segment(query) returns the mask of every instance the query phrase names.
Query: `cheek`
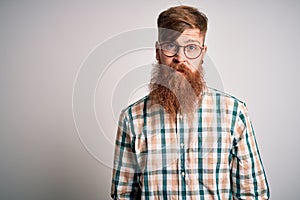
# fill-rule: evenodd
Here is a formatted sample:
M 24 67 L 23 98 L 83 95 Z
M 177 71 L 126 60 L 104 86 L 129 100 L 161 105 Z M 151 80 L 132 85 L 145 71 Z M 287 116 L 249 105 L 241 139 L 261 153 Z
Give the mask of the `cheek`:
M 171 64 L 172 60 L 172 58 L 171 57 L 167 57 L 163 55 L 161 55 L 160 58 L 160 64 L 168 65 Z
M 197 68 L 200 66 L 201 62 L 201 60 L 196 60 L 198 61 L 194 61 L 193 60 L 192 65 Z
M 190 63 L 192 70 L 193 71 L 194 71 L 198 70 L 201 65 L 201 61 L 199 60 L 200 61 L 196 60 L 198 61 L 191 61 Z

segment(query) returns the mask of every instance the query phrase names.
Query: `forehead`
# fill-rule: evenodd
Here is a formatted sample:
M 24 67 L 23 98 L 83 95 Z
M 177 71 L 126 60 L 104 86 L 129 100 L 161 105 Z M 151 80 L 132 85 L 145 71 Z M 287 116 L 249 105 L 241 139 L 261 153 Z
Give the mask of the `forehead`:
M 186 29 L 176 40 L 177 43 L 182 44 L 190 43 L 195 42 L 201 44 L 202 44 L 202 43 L 204 39 L 204 37 L 201 33 L 200 35 L 200 30 L 198 29 Z

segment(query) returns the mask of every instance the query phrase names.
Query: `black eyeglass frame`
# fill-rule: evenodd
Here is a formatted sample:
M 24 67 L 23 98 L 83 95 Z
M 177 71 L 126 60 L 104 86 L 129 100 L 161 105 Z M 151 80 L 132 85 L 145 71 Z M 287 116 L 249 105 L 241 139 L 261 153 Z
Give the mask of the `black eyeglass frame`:
M 159 43 L 160 47 L 160 50 L 161 48 L 163 54 L 168 57 L 173 57 L 178 54 L 180 48 L 183 48 L 183 51 L 185 55 L 188 59 L 196 59 L 201 55 L 204 48 L 204 43 L 202 46 L 195 44 L 190 44 L 183 46 L 177 44 L 173 42 L 162 42 L 164 43 Z M 189 57 L 186 52 L 186 48 L 191 45 L 198 46 L 200 48 L 200 52 L 199 55 L 198 55 L 195 57 Z M 174 44 L 176 47 L 176 53 L 175 51 L 174 55 L 168 55 L 163 51 L 166 51 L 162 46 L 166 44 Z

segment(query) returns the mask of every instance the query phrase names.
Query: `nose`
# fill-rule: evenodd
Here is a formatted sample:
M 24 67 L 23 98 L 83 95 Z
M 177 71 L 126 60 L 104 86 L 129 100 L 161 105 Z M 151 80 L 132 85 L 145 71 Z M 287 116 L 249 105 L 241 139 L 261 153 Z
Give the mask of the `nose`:
M 179 50 L 178 51 L 173 58 L 173 61 L 176 63 L 184 62 L 186 59 L 183 48 L 179 47 Z

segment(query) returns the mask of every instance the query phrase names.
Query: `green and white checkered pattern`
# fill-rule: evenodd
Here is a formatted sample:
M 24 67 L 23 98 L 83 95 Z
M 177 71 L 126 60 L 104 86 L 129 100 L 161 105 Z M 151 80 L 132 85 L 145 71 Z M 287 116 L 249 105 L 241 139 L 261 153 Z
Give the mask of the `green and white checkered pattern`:
M 112 199 L 144 199 L 148 200 L 167 199 L 200 200 L 213 199 L 269 199 L 269 188 L 252 126 L 245 103 L 229 95 L 211 88 L 207 88 L 202 97 L 202 102 L 195 113 L 189 113 L 194 115 L 193 122 L 188 124 L 187 114 L 178 114 L 175 122 L 171 120 L 169 114 L 165 113 L 162 107 L 158 105 L 151 105 L 151 99 L 147 96 L 123 110 L 120 116 L 118 129 L 116 138 L 114 164 L 111 192 Z

